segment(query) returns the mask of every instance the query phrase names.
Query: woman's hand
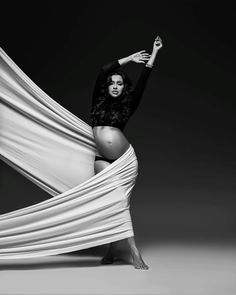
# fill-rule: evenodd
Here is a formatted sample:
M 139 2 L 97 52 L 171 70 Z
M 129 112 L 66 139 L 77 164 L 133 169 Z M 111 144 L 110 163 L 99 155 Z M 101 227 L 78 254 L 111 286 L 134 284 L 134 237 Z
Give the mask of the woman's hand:
M 127 57 L 119 59 L 118 61 L 121 66 L 125 65 L 126 64 L 131 61 L 133 62 L 140 63 L 146 63 L 146 65 L 152 67 L 156 57 L 157 53 L 162 46 L 162 41 L 160 37 L 158 36 L 157 36 L 154 41 L 152 55 L 149 54 L 145 51 L 147 50 L 142 50 L 131 55 Z
M 153 44 L 153 49 L 152 54 L 150 58 L 146 64 L 147 67 L 153 67 L 158 51 L 163 47 L 161 38 L 158 35 L 155 39 L 154 43 Z
M 161 38 L 158 36 L 155 38 L 155 40 L 153 44 L 153 51 L 157 51 L 161 49 L 163 47 Z
M 149 54 L 144 51 L 146 50 L 142 50 L 142 51 L 137 52 L 133 54 L 130 56 L 131 60 L 132 61 L 138 63 L 144 63 L 149 60 L 150 56 Z

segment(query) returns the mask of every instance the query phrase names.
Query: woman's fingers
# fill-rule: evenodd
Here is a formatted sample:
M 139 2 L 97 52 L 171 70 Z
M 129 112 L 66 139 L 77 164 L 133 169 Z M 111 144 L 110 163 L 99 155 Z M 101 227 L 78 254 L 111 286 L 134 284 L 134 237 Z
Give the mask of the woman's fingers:
M 145 52 L 146 52 L 146 50 L 142 50 L 136 53 L 137 54 L 141 54 Z
M 137 55 L 135 54 L 139 55 L 144 56 L 149 56 L 151 55 L 147 53 L 146 50 L 142 50 L 133 55 Z
M 161 40 L 160 36 L 158 36 L 155 38 L 155 42 L 158 43 L 162 43 L 162 38 Z
M 148 58 L 151 56 L 148 54 L 138 54 L 137 53 L 136 58 Z
M 149 60 L 151 56 L 150 54 L 145 51 L 147 50 L 142 50 L 138 52 L 137 52 L 132 55 L 133 59 L 133 61 L 137 62 L 138 63 L 144 63 L 148 60 Z
M 141 54 L 142 57 L 150 57 L 150 54 L 146 53 L 147 54 Z

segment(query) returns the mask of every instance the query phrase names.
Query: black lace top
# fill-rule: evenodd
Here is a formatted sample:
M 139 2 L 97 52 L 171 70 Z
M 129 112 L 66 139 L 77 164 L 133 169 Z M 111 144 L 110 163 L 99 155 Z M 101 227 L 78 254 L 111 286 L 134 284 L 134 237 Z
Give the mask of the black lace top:
M 143 65 L 142 73 L 139 78 L 133 91 L 132 91 L 124 98 L 120 99 L 109 96 L 106 98 L 102 95 L 101 90 L 101 86 L 106 82 L 107 76 L 116 70 L 121 66 L 117 60 L 102 67 L 100 71 L 97 79 L 95 85 L 92 100 L 92 105 L 90 117 L 92 127 L 97 126 L 111 126 L 116 127 L 123 131 L 126 124 L 129 119 L 134 112 L 136 110 L 141 98 L 148 78 L 151 72 L 152 68 Z

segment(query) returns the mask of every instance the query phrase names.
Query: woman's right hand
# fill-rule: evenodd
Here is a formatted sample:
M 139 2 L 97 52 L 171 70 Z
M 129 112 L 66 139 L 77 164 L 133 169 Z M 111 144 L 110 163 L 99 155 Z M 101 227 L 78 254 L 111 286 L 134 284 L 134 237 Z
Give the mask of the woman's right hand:
M 140 51 L 135 53 L 130 56 L 131 60 L 132 61 L 138 63 L 144 63 L 149 60 L 150 56 L 151 55 L 147 53 L 146 50 L 142 50 Z
M 161 36 L 157 36 L 155 39 L 154 43 L 153 44 L 153 51 L 157 51 L 161 49 L 163 46 L 162 41 L 160 37 Z

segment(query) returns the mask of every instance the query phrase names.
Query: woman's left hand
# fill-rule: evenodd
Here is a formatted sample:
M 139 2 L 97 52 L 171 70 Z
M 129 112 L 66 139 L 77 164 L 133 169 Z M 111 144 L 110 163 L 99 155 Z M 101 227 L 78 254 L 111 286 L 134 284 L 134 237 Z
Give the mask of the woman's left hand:
M 137 52 L 131 55 L 131 59 L 133 62 L 140 63 L 145 63 L 148 59 L 149 61 L 150 55 L 144 50 Z

